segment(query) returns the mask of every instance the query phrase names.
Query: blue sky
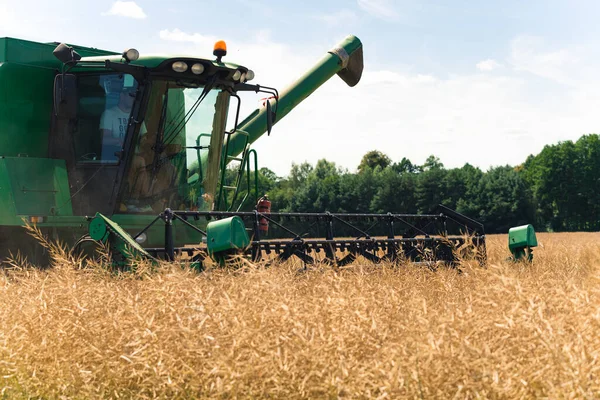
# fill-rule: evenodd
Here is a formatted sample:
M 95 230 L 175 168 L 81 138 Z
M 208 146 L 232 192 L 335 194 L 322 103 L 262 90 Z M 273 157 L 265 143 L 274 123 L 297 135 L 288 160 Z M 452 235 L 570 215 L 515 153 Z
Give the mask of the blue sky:
M 276 126 L 271 136 L 256 142 L 260 164 L 284 176 L 293 162 L 314 162 L 323 157 L 353 171 L 366 151 L 378 148 L 398 162 L 403 156 L 421 164 L 430 153 L 438 156 L 447 167 L 459 167 L 468 162 L 485 170 L 491 166 L 522 163 L 529 154 L 539 152 L 545 145 L 598 132 L 600 96 L 600 42 L 600 1 L 457 1 L 370 0 L 279 2 L 256 0 L 205 1 L 177 0 L 97 1 L 19 2 L 0 0 L 0 35 L 40 41 L 61 41 L 116 50 L 134 47 L 145 53 L 174 53 L 210 57 L 214 40 L 225 39 L 229 47 L 228 59 L 256 70 L 256 82 L 282 89 L 349 33 L 357 36 L 363 41 L 365 58 L 363 81 L 351 89 L 335 76 Z M 244 98 L 244 113 L 255 109 L 257 98 Z

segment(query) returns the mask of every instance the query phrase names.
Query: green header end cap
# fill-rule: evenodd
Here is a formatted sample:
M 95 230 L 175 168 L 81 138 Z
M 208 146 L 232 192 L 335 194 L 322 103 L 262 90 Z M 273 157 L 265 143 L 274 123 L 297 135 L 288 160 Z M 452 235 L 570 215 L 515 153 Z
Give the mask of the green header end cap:
M 89 224 L 89 233 L 92 238 L 96 240 L 109 240 L 116 250 L 122 253 L 125 258 L 136 257 L 140 257 L 146 259 L 154 260 L 154 258 L 138 243 L 120 226 L 109 218 L 100 213 L 96 213 L 96 215 Z M 101 236 L 104 239 L 96 239 Z
M 538 244 L 535 232 L 533 226 L 530 224 L 526 225 L 510 228 L 508 234 L 509 248 L 511 251 L 528 247 L 536 247 Z
M 105 242 L 108 236 L 108 232 L 107 229 L 106 224 L 103 218 L 99 216 L 95 216 L 89 223 L 89 234 L 92 239 L 101 242 Z
M 208 251 L 211 256 L 218 255 L 219 253 L 235 251 L 244 249 L 251 243 L 246 230 L 245 226 L 241 218 L 236 216 L 210 222 L 207 227 L 207 245 Z

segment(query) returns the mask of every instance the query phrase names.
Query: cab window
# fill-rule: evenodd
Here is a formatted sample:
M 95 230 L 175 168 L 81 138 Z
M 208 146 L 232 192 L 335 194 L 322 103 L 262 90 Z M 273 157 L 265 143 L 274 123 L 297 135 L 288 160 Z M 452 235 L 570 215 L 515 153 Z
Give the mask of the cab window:
M 123 74 L 104 74 L 100 75 L 88 75 L 79 77 L 78 86 L 79 99 L 77 124 L 74 136 L 75 158 L 77 163 L 91 163 L 118 164 L 119 154 L 123 146 L 131 112 L 136 96 L 138 85 L 135 79 L 131 75 Z

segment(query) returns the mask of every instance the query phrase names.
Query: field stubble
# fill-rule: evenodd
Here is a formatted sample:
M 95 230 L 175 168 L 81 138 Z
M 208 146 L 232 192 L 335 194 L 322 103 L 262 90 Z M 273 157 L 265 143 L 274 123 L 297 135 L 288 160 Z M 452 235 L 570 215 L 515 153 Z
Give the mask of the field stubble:
M 213 269 L 200 273 L 167 264 L 155 271 L 145 268 L 115 276 L 102 269 L 81 269 L 66 259 L 48 271 L 26 268 L 0 271 L 0 398 L 25 398 L 36 395 L 45 398 L 151 398 L 246 397 L 299 398 L 445 398 L 600 397 L 600 294 L 600 234 L 541 234 L 533 265 L 507 263 L 506 235 L 488 236 L 488 268 L 466 263 L 461 273 L 443 268 L 436 272 L 413 266 L 375 265 L 359 261 L 342 271 L 323 266 L 299 274 L 300 263 L 289 262 L 272 268 L 248 265 L 240 269 Z

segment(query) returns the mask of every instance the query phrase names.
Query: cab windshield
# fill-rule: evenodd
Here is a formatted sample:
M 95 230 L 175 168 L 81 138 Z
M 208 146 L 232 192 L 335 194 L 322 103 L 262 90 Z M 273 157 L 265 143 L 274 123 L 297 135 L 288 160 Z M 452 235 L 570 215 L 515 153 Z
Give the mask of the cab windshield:
M 144 119 L 136 133 L 134 152 L 126 176 L 126 186 L 121 198 L 118 212 L 145 212 L 159 213 L 167 207 L 182 210 L 204 210 L 210 208 L 215 193 L 208 193 L 205 184 L 209 146 L 213 135 L 224 136 L 228 94 L 218 89 L 207 90 L 203 87 L 195 87 L 187 83 L 162 80 L 154 80 L 151 86 L 149 99 Z

